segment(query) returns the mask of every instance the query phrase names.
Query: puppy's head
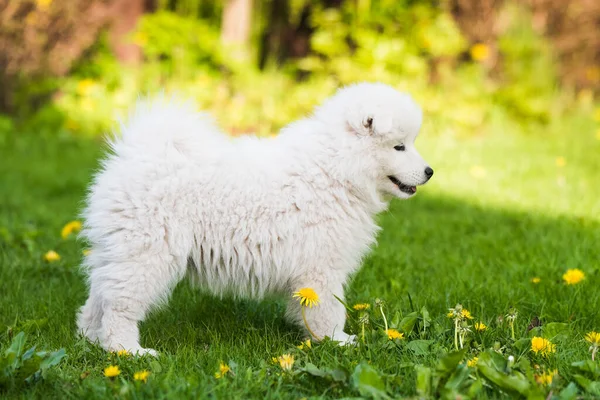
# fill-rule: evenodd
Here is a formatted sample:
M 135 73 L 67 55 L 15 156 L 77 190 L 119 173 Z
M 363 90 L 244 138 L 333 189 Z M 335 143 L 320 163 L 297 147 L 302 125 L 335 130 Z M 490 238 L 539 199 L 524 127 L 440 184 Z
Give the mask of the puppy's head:
M 391 195 L 405 199 L 415 195 L 417 186 L 425 184 L 433 174 L 433 170 L 418 153 L 415 147 L 415 142 L 422 123 L 422 111 L 409 95 L 401 93 L 384 84 L 360 83 L 340 90 L 331 100 L 330 106 L 325 108 L 328 113 L 342 116 L 337 122 L 345 126 L 340 130 L 341 139 L 351 151 L 355 158 L 352 162 L 354 172 L 371 181 L 380 195 Z

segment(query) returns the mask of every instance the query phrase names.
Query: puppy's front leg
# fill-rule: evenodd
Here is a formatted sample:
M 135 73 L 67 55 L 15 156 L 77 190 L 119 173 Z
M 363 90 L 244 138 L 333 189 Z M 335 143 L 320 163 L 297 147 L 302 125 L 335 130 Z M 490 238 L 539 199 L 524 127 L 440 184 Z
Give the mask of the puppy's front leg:
M 312 336 L 315 341 L 321 340 L 326 336 L 343 344 L 347 344 L 354 343 L 356 337 L 347 334 L 343 331 L 346 318 L 346 311 L 343 305 L 336 297 L 343 299 L 343 282 L 346 278 L 338 279 L 332 278 L 328 279 L 322 275 L 320 276 L 315 274 L 312 278 L 304 278 L 295 282 L 292 286 L 292 294 L 304 288 L 312 288 L 319 298 L 319 303 L 313 307 L 301 306 L 299 298 L 292 298 L 288 304 L 287 315 L 289 319 L 303 326 L 308 333 Z M 304 308 L 304 317 L 303 312 L 302 308 Z

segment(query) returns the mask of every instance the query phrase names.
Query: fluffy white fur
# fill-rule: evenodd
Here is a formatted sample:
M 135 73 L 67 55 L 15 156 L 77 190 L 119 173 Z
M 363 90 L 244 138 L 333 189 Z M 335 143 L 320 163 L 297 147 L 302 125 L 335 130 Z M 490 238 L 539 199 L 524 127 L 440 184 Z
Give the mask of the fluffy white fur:
M 299 303 L 291 298 L 292 293 L 303 287 L 313 288 L 320 296 L 320 306 L 307 310 L 308 323 L 316 335 L 344 342 L 353 340 L 343 330 L 346 312 L 334 295 L 343 298 L 343 287 L 375 241 L 378 228 L 373 217 L 385 208 L 392 197 L 409 198 L 433 173 L 413 146 L 422 121 L 421 111 L 410 97 L 382 84 L 364 83 L 344 88 L 315 110 L 313 116 L 288 125 L 276 138 L 262 139 L 254 137 L 228 138 L 190 103 L 164 99 L 142 102 L 111 144 L 112 150 L 92 184 L 84 213 L 84 235 L 93 247 L 85 262 L 90 284 L 90 294 L 78 317 L 78 328 L 85 336 L 111 351 L 122 349 L 141 354 L 155 352 L 140 346 L 138 324 L 152 308 L 167 300 L 173 287 L 188 274 L 205 289 L 217 295 L 228 293 L 259 298 L 269 292 L 283 293 L 289 299 L 288 316 L 292 321 L 301 322 Z

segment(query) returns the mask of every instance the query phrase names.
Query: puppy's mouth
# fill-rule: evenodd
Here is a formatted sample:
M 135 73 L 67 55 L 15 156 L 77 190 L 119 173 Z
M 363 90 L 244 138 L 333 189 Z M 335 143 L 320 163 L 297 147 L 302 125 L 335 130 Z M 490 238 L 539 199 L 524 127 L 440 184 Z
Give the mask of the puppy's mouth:
M 388 177 L 392 183 L 398 187 L 400 191 L 410 195 L 414 194 L 417 190 L 416 186 L 412 186 L 406 185 L 401 182 L 396 178 L 393 176 L 388 176 Z

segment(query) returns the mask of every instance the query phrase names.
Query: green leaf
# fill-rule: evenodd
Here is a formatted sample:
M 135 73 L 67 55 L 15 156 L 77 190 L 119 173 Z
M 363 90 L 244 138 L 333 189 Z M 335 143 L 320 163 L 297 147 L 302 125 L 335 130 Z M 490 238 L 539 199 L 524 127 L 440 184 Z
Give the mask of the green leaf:
M 156 360 L 152 360 L 150 364 L 152 372 L 156 374 L 162 372 L 162 367 L 160 363 Z
M 324 377 L 326 376 L 326 372 L 322 370 L 321 370 L 313 364 L 311 363 L 306 363 L 305 367 L 302 370 L 313 376 Z
M 40 365 L 44 359 L 37 354 L 36 353 L 33 357 L 23 362 L 19 369 L 16 371 L 15 375 L 16 379 L 21 381 L 26 380 L 29 382 L 34 381 L 38 379 L 40 375 Z
M 461 350 L 449 353 L 443 356 L 439 361 L 435 370 L 440 373 L 444 376 L 450 375 L 457 367 L 464 357 L 468 349 L 465 348 Z
M 578 385 L 582 387 L 585 391 L 591 394 L 598 396 L 600 396 L 600 381 L 593 381 L 579 374 L 576 374 L 573 376 Z
M 415 365 L 416 377 L 416 384 L 417 394 L 421 397 L 429 397 L 431 393 L 431 379 L 432 373 L 431 368 L 421 365 Z
M 428 354 L 429 350 L 429 348 L 433 342 L 433 340 L 414 340 L 407 343 L 406 347 L 412 351 L 413 351 L 415 355 L 424 355 Z
M 5 355 L 9 353 L 13 353 L 17 355 L 17 356 L 21 356 L 24 346 L 26 337 L 24 332 L 19 332 L 13 339 L 10 347 L 6 350 Z
M 306 363 L 305 367 L 300 370 L 303 371 L 313 376 L 330 379 L 337 382 L 345 382 L 347 379 L 347 372 L 341 369 L 325 370 L 320 369 L 312 363 Z
M 455 392 L 459 392 L 459 390 L 467 380 L 469 376 L 470 372 L 469 368 L 464 365 L 457 365 L 458 367 L 452 374 L 444 386 L 445 389 Z
M 483 388 L 483 384 L 482 379 L 476 379 L 471 385 L 468 390 L 467 394 L 469 398 L 475 398 L 481 392 Z
M 480 354 L 478 364 L 480 360 L 485 362 L 489 361 L 493 367 L 497 370 L 504 373 L 507 369 L 508 363 L 504 356 L 496 351 L 489 350 Z
M 362 364 L 357 365 L 352 376 L 353 383 L 362 396 L 371 396 L 377 398 L 389 398 L 385 392 L 385 385 L 380 375 L 377 371 L 367 364 L 362 363 Z
M 529 331 L 528 336 L 530 338 L 543 336 L 542 327 L 539 326 L 534 328 Z
M 399 328 L 400 322 L 400 314 L 397 310 L 390 322 L 390 327 L 395 328 Z
M 346 371 L 339 369 L 332 369 L 334 370 L 329 370 L 328 373 L 334 381 L 339 382 L 345 382 L 347 379 L 347 375 L 348 375 Z
M 534 374 L 534 371 L 531 365 L 531 363 L 529 359 L 525 357 L 521 357 L 517 363 L 513 366 L 513 368 L 523 373 L 531 383 L 535 380 Z
M 588 389 L 589 393 L 590 393 L 596 396 L 600 396 L 600 382 L 598 381 L 594 381 L 593 383 L 592 381 Z
M 35 353 L 36 346 L 33 346 L 24 353 L 21 358 L 24 361 L 32 357 Z
M 578 390 L 577 386 L 574 382 L 570 382 L 559 394 L 558 396 L 560 400 L 572 400 L 576 399 L 578 394 Z
M 48 369 L 54 366 L 59 364 L 66 355 L 66 352 L 63 348 L 58 350 L 51 353 L 46 357 L 44 359 L 40 364 L 40 368 L 42 372 L 42 376 L 44 377 Z
M 486 379 L 503 389 L 514 394 L 518 393 L 526 396 L 530 389 L 531 385 L 525 376 L 521 372 L 514 371 L 509 375 L 503 372 L 506 370 L 506 361 L 502 362 L 492 352 L 488 351 L 481 354 L 477 364 L 477 368 Z
M 595 379 L 599 377 L 600 377 L 600 367 L 598 364 L 591 360 L 586 360 L 582 361 L 576 362 L 570 364 L 579 371 L 585 373 L 590 373 L 593 377 Z
M 573 377 L 578 385 L 584 389 L 585 391 L 589 391 L 592 381 L 584 376 L 579 374 L 575 374 Z
M 554 323 L 549 323 L 542 326 L 542 331 L 544 338 L 551 339 L 555 341 L 562 341 L 568 338 L 568 334 L 569 326 L 567 323 L 562 323 L 552 322 Z
M 24 332 L 21 332 L 14 337 L 10 347 L 5 351 L 5 356 L 7 360 L 7 365 L 13 369 L 19 368 L 20 357 L 23 352 L 26 337 Z
M 515 348 L 522 352 L 530 348 L 531 344 L 531 339 L 529 338 L 523 338 L 516 340 L 514 343 Z
M 426 307 L 424 305 L 421 309 L 422 321 L 422 326 L 423 332 L 427 331 L 427 330 L 431 324 L 431 320 L 432 321 L 429 313 Z
M 416 323 L 418 319 L 418 313 L 416 312 L 412 312 L 406 316 L 400 321 L 399 326 L 398 326 L 401 331 L 407 334 L 409 333 L 413 330 Z

